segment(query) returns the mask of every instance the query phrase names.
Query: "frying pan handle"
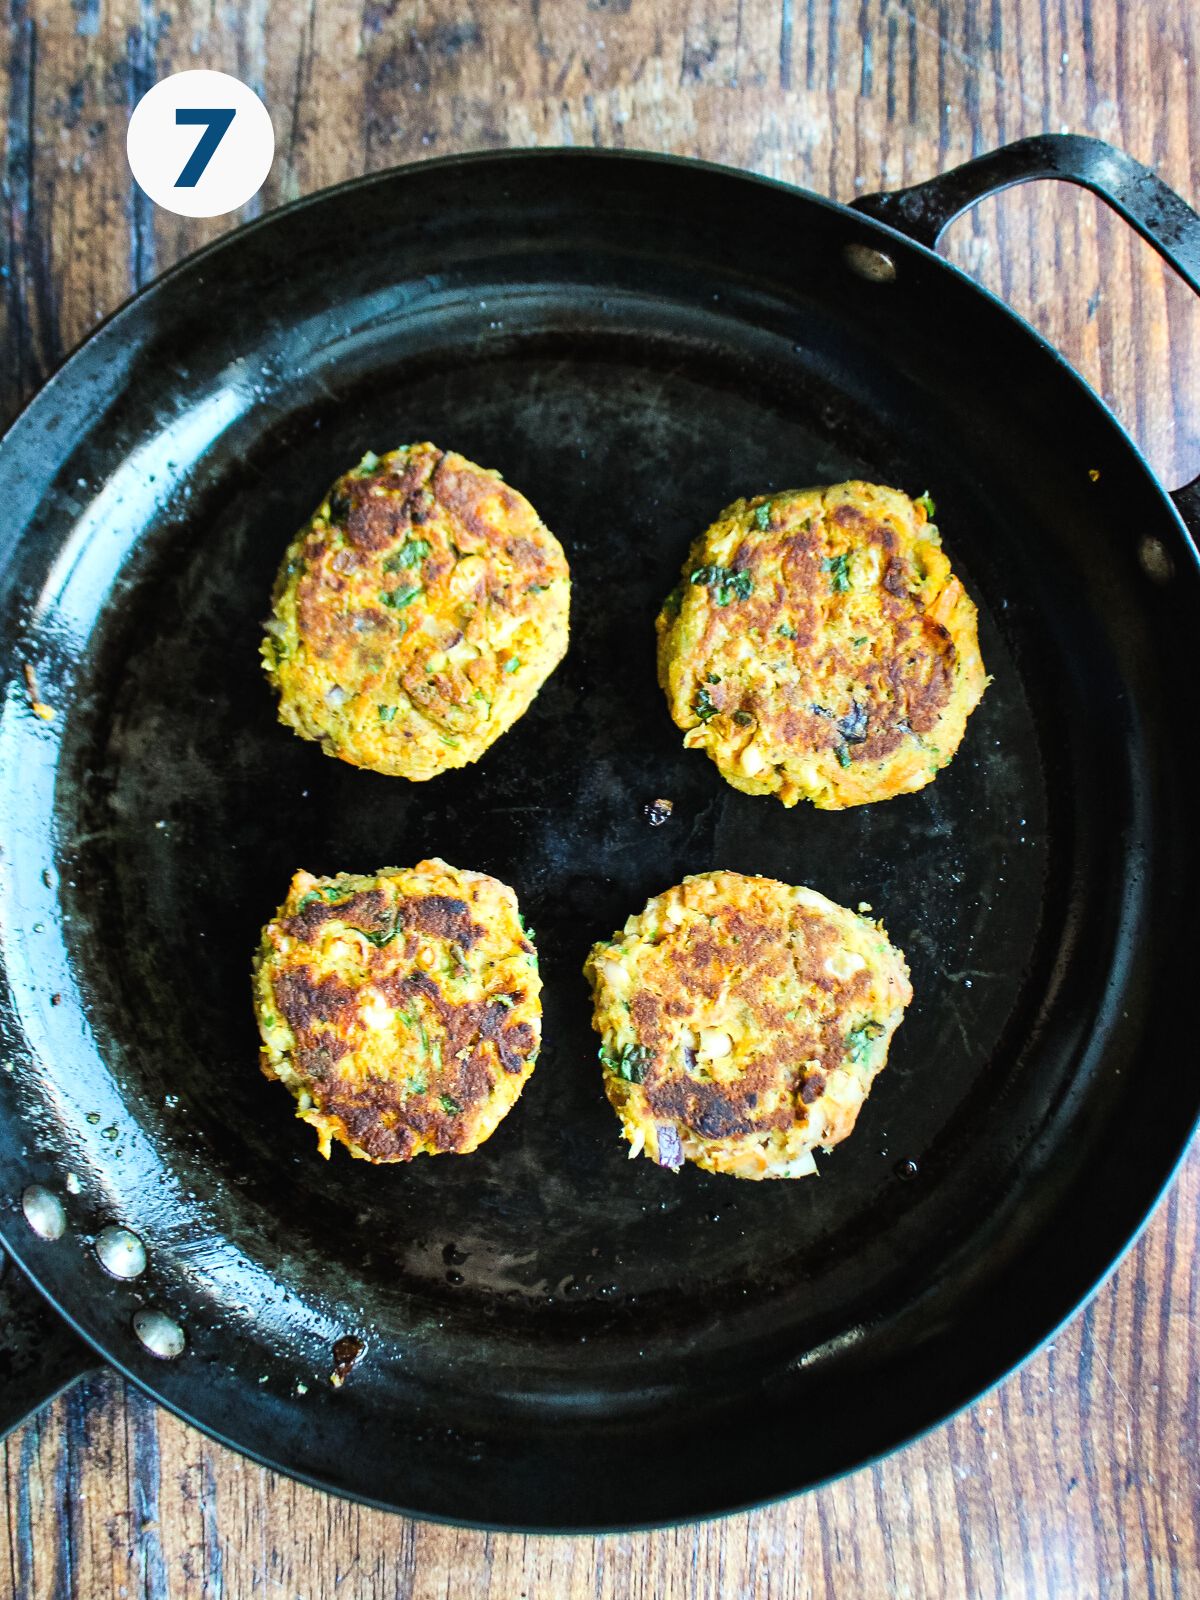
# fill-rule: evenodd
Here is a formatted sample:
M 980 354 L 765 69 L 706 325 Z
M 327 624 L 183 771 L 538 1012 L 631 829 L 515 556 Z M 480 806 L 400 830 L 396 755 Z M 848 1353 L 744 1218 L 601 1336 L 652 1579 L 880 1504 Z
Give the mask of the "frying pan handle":
M 101 1365 L 95 1351 L 76 1336 L 56 1313 L 0 1247 L 0 1439 L 78 1379 Z
M 935 248 L 947 225 L 980 200 L 1026 181 L 1054 178 L 1077 184 L 1095 193 L 1142 235 L 1198 295 L 1200 291 L 1200 215 L 1151 171 L 1124 152 L 1091 136 L 1047 133 L 1019 140 L 909 188 L 860 197 L 853 208 L 892 226 L 928 248 Z M 1178 510 L 1192 533 L 1200 538 L 1200 477 L 1172 493 Z

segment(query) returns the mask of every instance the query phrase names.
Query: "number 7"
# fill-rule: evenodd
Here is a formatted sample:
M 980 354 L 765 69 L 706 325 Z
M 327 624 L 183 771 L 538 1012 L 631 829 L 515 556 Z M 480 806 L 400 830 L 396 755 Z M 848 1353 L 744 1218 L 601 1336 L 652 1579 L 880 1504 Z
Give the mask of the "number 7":
M 196 186 L 203 174 L 235 117 L 235 109 L 181 108 L 176 110 L 175 121 L 177 125 L 200 125 L 205 129 L 175 184 L 175 188 L 191 188 Z

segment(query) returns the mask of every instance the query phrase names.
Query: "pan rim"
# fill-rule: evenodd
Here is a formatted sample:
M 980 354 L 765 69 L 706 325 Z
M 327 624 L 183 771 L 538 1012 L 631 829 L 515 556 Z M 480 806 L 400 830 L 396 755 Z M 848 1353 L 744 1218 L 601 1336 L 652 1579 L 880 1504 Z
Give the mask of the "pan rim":
M 128 313 L 181 276 L 277 221 L 339 195 L 409 177 L 418 172 L 560 159 L 616 165 L 632 163 L 678 167 L 763 187 L 833 212 L 947 272 L 990 304 L 1022 335 L 1030 339 L 1088 399 L 1111 428 L 1172 519 L 1191 562 L 1200 575 L 1200 553 L 1175 502 L 1124 424 L 1057 347 L 1002 299 L 948 259 L 897 228 L 843 202 L 780 178 L 692 156 L 645 149 L 580 148 L 575 146 L 547 145 L 476 149 L 403 163 L 346 179 L 290 201 L 237 226 L 185 256 L 139 287 L 85 332 L 0 431 L 0 450 L 84 350 Z
M 893 1442 L 857 1461 L 802 1486 L 696 1515 L 614 1523 L 522 1524 L 459 1517 L 402 1506 L 361 1493 L 338 1482 L 279 1461 L 201 1421 L 184 1406 L 164 1397 L 152 1383 L 94 1339 L 44 1286 L 9 1242 L 7 1226 L 0 1225 L 5 1250 L 46 1302 L 80 1340 L 101 1358 L 100 1364 L 83 1369 L 81 1379 L 106 1366 L 185 1423 L 241 1457 L 310 1487 L 352 1503 L 416 1521 L 483 1532 L 537 1536 L 586 1537 L 670 1530 L 733 1517 L 776 1506 L 830 1486 L 874 1466 L 934 1433 L 985 1399 L 1038 1356 L 1095 1297 L 1135 1249 L 1188 1158 L 1200 1126 L 1199 1116 L 1145 1215 L 1113 1261 L 1035 1343 L 977 1391 L 957 1400 L 928 1423 L 900 1434 Z M 46 1401 L 57 1398 L 79 1380 L 71 1380 Z
M 241 239 L 281 217 L 348 191 L 391 182 L 424 168 L 485 167 L 548 159 L 624 164 L 632 161 L 684 167 L 766 186 L 816 204 L 853 222 L 865 235 L 888 241 L 946 269 L 1001 311 L 1086 395 L 1113 433 L 1114 443 L 1124 446 L 1128 465 L 1136 467 L 1173 518 L 1178 537 L 1193 567 L 1200 569 L 1200 559 L 1178 508 L 1123 425 L 1061 353 L 1003 301 L 944 258 L 895 229 L 836 201 L 775 178 L 689 157 L 645 151 L 581 150 L 568 147 L 542 147 L 468 152 L 408 164 L 357 177 L 289 203 L 233 230 L 182 260 L 132 294 L 84 336 L 13 419 L 0 441 L 0 451 L 20 424 L 47 397 L 78 356 L 92 341 L 180 274 L 193 271 Z M 185 1406 L 175 1403 L 83 1329 L 42 1282 L 21 1248 L 24 1238 L 15 1217 L 0 1221 L 0 1234 L 15 1262 L 69 1327 L 113 1369 L 180 1418 L 241 1455 L 310 1485 L 362 1504 L 427 1521 L 486 1530 L 580 1534 L 643 1530 L 689 1525 L 696 1517 L 609 1524 L 541 1525 L 483 1521 L 417 1511 L 380 1500 L 273 1459 L 195 1418 Z M 833 1482 L 878 1461 L 927 1434 L 976 1403 L 1037 1354 L 1090 1301 L 1136 1245 L 1187 1157 L 1200 1120 L 1200 1113 L 1190 1128 L 1182 1130 L 1178 1152 L 1146 1209 L 1114 1258 L 1039 1339 L 981 1388 L 958 1400 L 926 1425 L 900 1436 L 877 1453 L 804 1486 L 701 1515 L 708 1520 L 779 1502 Z

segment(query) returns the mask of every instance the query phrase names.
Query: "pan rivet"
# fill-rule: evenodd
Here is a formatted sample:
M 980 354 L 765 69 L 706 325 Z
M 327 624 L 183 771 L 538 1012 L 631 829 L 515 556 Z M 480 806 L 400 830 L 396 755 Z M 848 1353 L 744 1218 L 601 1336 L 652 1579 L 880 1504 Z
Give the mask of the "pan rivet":
M 141 1275 L 146 1269 L 147 1259 L 145 1248 L 139 1236 L 124 1228 L 114 1224 L 104 1228 L 97 1237 L 95 1244 L 95 1252 L 103 1268 L 112 1276 L 122 1279 L 132 1279 Z
M 1143 570 L 1150 579 L 1159 583 L 1169 582 L 1174 575 L 1174 566 L 1171 556 L 1160 540 L 1155 537 L 1147 535 L 1141 541 L 1138 548 L 1138 558 Z
M 30 1227 L 42 1240 L 53 1241 L 59 1239 L 65 1231 L 67 1220 L 65 1208 L 60 1198 L 47 1188 L 39 1184 L 27 1186 L 22 1195 L 22 1209 Z
M 185 1337 L 180 1325 L 163 1311 L 152 1308 L 143 1308 L 136 1312 L 132 1320 L 133 1331 L 141 1343 L 150 1353 L 163 1360 L 170 1360 L 180 1356 L 185 1346 Z
M 843 247 L 843 258 L 847 266 L 860 277 L 871 282 L 882 283 L 895 281 L 897 270 L 894 260 L 883 251 L 861 243 L 853 242 Z

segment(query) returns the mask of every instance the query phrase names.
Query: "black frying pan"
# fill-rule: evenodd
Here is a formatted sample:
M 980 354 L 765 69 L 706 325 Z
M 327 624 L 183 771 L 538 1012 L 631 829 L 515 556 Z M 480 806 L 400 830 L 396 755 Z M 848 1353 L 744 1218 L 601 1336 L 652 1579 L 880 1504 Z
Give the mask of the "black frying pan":
M 926 248 L 961 207 L 1015 180 L 1057 174 L 1100 191 L 1200 288 L 1200 219 L 1131 160 L 1088 139 L 1044 137 L 854 210 L 738 173 L 657 157 L 558 152 L 488 155 L 422 165 L 349 184 L 253 224 L 171 272 L 90 338 L 19 419 L 0 448 L 5 703 L 0 726 L 3 904 L 2 1227 L 6 1245 L 77 1336 L 44 1310 L 11 1360 L 10 1418 L 101 1356 L 211 1435 L 290 1473 L 377 1504 L 459 1521 L 527 1528 L 598 1528 L 703 1516 L 802 1489 L 890 1449 L 976 1396 L 1047 1336 L 1119 1257 L 1173 1170 L 1197 1116 L 1200 1082 L 1178 1004 L 1194 982 L 1196 847 L 1181 762 L 1199 602 L 1194 488 L 1169 497 L 1101 404 L 1032 331 Z M 835 815 L 739 795 L 679 739 L 654 682 L 652 618 L 693 533 L 736 494 L 858 475 L 933 494 L 951 558 L 981 606 L 983 655 L 995 679 L 953 765 L 922 793 Z M 531 711 L 475 768 L 415 786 L 334 763 L 278 726 L 255 650 L 278 553 L 334 475 L 362 452 L 426 436 L 504 471 L 564 540 L 576 579 L 572 650 Z M 804 1182 L 755 1185 L 628 1160 L 601 1088 L 580 965 L 589 943 L 687 872 L 719 867 L 771 874 L 877 910 L 911 962 L 916 999 L 854 1136 Z M 367 870 L 436 853 L 514 883 L 537 929 L 547 983 L 544 1055 L 521 1103 L 480 1153 L 381 1169 L 318 1155 L 282 1091 L 257 1074 L 249 955 L 293 868 Z M 147 1270 L 131 1280 L 106 1275 L 95 1249 L 115 1222 L 145 1242 Z M 366 1345 L 342 1387 L 329 1383 L 339 1339 Z M 643 805 L 672 798 L 670 823 L 651 829 Z M 26 663 L 53 720 L 31 711 Z

